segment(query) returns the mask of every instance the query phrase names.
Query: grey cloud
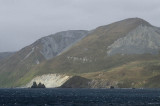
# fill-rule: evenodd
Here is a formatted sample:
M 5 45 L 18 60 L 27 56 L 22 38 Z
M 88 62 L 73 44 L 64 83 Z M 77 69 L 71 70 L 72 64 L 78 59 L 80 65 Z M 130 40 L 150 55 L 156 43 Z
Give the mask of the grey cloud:
M 30 44 L 41 37 L 60 31 L 72 29 L 85 29 L 90 30 L 95 28 L 98 26 L 104 25 L 127 18 L 134 17 L 139 17 L 144 19 L 156 26 L 160 26 L 159 20 L 160 14 L 160 6 L 159 8 L 160 0 L 0 0 L 0 52 L 5 51 L 13 51 L 18 50 L 25 46 Z

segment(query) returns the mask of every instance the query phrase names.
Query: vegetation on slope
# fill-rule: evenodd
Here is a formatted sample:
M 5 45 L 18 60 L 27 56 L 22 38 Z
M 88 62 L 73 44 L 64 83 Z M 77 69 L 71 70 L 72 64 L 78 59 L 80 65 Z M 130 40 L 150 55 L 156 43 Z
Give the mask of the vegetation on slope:
M 7 87 L 14 86 L 20 86 L 25 84 L 36 76 L 51 73 L 60 73 L 72 75 L 76 75 L 83 76 L 89 79 L 104 79 L 104 81 L 115 81 L 118 87 L 156 87 L 151 82 L 157 79 L 159 74 L 160 68 L 159 70 L 160 62 L 158 59 L 160 56 L 158 55 L 140 54 L 142 55 L 128 55 L 118 54 L 110 56 L 107 55 L 108 48 L 112 43 L 118 39 L 123 37 L 138 26 L 142 24 L 144 25 L 151 26 L 150 24 L 145 21 L 137 18 L 133 19 L 128 19 L 121 21 L 108 25 L 99 27 L 89 33 L 89 35 L 84 38 L 69 49 L 53 59 L 44 62 L 38 65 L 31 65 L 32 64 L 31 60 L 26 60 L 29 65 L 33 67 L 30 71 L 26 64 L 22 68 L 14 69 L 14 62 L 10 64 L 11 66 L 10 70 L 6 71 L 5 74 L 2 70 L 0 73 L 0 79 L 5 79 L 6 75 L 8 80 L 0 80 L 2 85 Z M 11 74 L 12 69 L 16 70 Z M 159 83 L 155 81 L 156 85 Z M 15 57 L 19 59 L 19 56 Z M 3 68 L 3 64 L 1 67 Z M 34 59 L 34 54 L 33 57 Z
M 125 36 L 128 33 L 138 26 L 138 25 L 143 24 L 150 26 L 152 26 L 150 24 L 145 21 L 141 19 L 129 19 L 125 20 L 108 25 L 99 27 L 94 30 L 87 36 L 81 40 L 81 41 L 74 45 L 67 51 L 60 55 L 55 58 L 45 62 L 35 67 L 29 72 L 28 72 L 26 76 L 21 79 L 20 80 L 21 84 L 23 84 L 30 80 L 35 76 L 37 75 L 41 75 L 49 73 L 62 73 L 74 75 L 82 75 L 86 74 L 85 78 L 94 79 L 99 75 L 99 73 L 103 72 L 104 74 L 103 76 L 99 77 L 99 79 L 114 80 L 118 82 L 118 86 L 121 87 L 150 87 L 144 84 L 144 82 L 149 78 L 154 77 L 155 73 L 154 69 L 149 69 L 156 64 L 160 60 L 155 60 L 160 57 L 159 55 L 151 55 L 147 54 L 137 55 L 125 55 L 119 54 L 111 56 L 107 55 L 108 46 L 118 39 Z M 157 68 L 156 72 L 159 73 L 158 70 Z
M 142 60 L 130 62 L 126 64 L 116 67 L 112 68 L 107 71 L 102 71 L 90 73 L 86 73 L 81 76 L 83 76 L 89 78 L 98 80 L 99 79 L 105 79 L 105 81 L 114 81 L 118 84 L 113 86 L 117 86 L 121 88 L 139 88 L 148 87 L 146 88 L 160 87 L 159 81 L 160 71 L 160 61 L 157 59 L 153 59 L 155 60 Z

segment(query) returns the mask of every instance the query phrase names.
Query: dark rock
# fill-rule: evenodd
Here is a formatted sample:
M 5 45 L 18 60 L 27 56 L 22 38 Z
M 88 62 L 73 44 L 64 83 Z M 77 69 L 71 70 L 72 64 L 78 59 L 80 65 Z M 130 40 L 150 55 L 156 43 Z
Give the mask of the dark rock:
M 41 84 L 41 81 L 37 86 L 37 83 L 35 82 L 33 82 L 33 86 L 32 84 L 31 88 L 46 88 L 44 84 Z
M 110 86 L 110 89 L 114 89 L 114 86 Z
M 63 84 L 60 88 L 89 88 L 89 82 L 92 80 L 82 77 L 78 76 L 74 76 L 71 78 Z

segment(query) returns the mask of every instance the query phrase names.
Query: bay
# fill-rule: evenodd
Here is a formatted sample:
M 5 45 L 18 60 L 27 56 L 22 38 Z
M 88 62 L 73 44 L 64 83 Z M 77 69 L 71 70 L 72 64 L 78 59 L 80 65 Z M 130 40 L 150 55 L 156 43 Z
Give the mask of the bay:
M 0 105 L 3 106 L 153 106 L 160 106 L 160 89 L 77 89 L 67 88 L 69 89 L 63 88 L 54 88 L 52 89 L 0 89 Z

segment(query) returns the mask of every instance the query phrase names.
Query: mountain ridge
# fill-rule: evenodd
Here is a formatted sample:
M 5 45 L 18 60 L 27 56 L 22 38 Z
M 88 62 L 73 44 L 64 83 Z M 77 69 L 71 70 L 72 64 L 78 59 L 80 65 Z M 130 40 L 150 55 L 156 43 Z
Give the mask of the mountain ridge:
M 31 55 L 33 51 L 39 50 L 40 52 L 41 48 L 35 48 L 31 47 L 25 51 L 23 51 L 27 59 L 28 55 L 34 56 L 32 57 L 33 61 L 37 54 L 39 56 L 36 57 L 41 57 L 42 61 L 35 65 L 31 64 L 30 60 L 26 60 L 29 68 L 24 71 L 22 75 L 17 75 L 17 73 L 21 73 L 20 70 L 18 72 L 17 70 L 11 73 L 12 75 L 19 76 L 15 83 L 11 82 L 7 85 L 3 82 L 0 82 L 1 86 L 10 86 L 13 84 L 13 86 L 21 86 L 28 83 L 37 76 L 42 76 L 46 74 L 55 74 L 73 76 L 78 76 L 93 80 L 92 84 L 95 88 L 108 87 L 111 85 L 118 87 L 156 87 L 155 84 L 151 86 L 151 81 L 155 80 L 160 74 L 159 66 L 160 67 L 158 58 L 160 57 L 159 52 L 159 45 L 158 41 L 160 36 L 160 29 L 152 25 L 146 21 L 142 19 L 138 18 L 131 18 L 123 20 L 111 24 L 98 27 L 91 31 L 87 31 L 85 36 L 77 40 L 77 42 L 59 54 L 60 53 L 54 52 L 56 55 L 54 59 L 49 57 L 54 55 L 47 54 L 53 52 L 48 50 L 49 46 L 45 47 L 48 45 L 48 39 L 43 41 L 44 45 L 45 45 L 44 50 L 47 55 L 46 56 L 42 53 L 38 54 L 35 51 L 33 55 Z M 134 47 L 137 47 L 138 45 L 143 52 L 138 53 Z M 127 46 L 127 49 L 123 48 L 125 52 L 121 52 L 121 50 L 117 47 L 123 47 Z M 0 65 L 0 70 L 6 67 L 4 66 Z M 56 49 L 60 46 L 51 46 Z M 157 53 L 152 53 L 155 49 Z M 139 42 L 144 43 L 142 46 Z M 111 54 L 113 55 L 109 55 L 109 49 Z M 3 69 L 0 73 L 4 73 Z M 159 87 L 158 82 L 154 82 L 158 85 Z M 57 38 L 59 40 L 63 38 Z M 154 49 L 148 49 L 151 47 Z M 112 51 L 117 51 L 115 52 L 112 53 Z M 130 42 L 132 46 L 130 47 Z M 130 51 L 132 53 L 127 53 Z M 22 64 L 24 63 L 22 62 L 19 63 Z M 19 69 L 20 69 L 21 65 L 20 64 Z M 153 43 L 148 42 L 152 41 Z M 20 62 L 22 59 L 19 59 Z
M 139 61 L 152 61 L 150 60 L 157 61 L 158 54 L 156 56 L 149 53 L 145 52 L 141 54 L 128 54 L 124 55 L 119 53 L 112 56 L 107 55 L 107 51 L 109 46 L 111 45 L 117 40 L 124 37 L 130 32 L 134 30 L 139 26 L 145 27 L 149 27 L 156 28 L 150 24 L 149 23 L 138 18 L 132 18 L 134 19 L 130 19 L 124 20 L 104 26 L 101 26 L 92 31 L 89 35 L 84 38 L 67 51 L 65 52 L 60 56 L 56 57 L 56 58 L 38 66 L 31 71 L 38 73 L 39 75 L 44 74 L 46 73 L 43 70 L 47 69 L 47 72 L 48 73 L 66 73 L 74 75 L 78 75 L 83 76 L 83 74 L 87 73 L 89 74 L 93 72 L 106 72 L 116 67 L 120 67 L 130 62 Z M 119 87 L 130 87 L 125 85 L 125 83 L 129 84 L 128 83 L 123 81 L 125 79 L 118 79 L 120 80 L 115 82 L 119 82 Z M 142 67 L 136 70 L 140 70 L 144 71 Z M 154 72 L 151 72 L 151 76 L 153 77 Z M 92 76 L 88 76 L 85 78 L 89 78 Z M 138 86 L 138 87 L 142 87 L 145 85 L 140 85 L 142 86 Z M 110 78 L 109 78 L 108 80 L 114 80 Z M 141 79 L 140 81 L 143 80 L 147 80 L 145 79 Z M 143 67 L 147 67 L 145 64 Z M 135 81 L 137 81 L 135 77 L 134 76 Z M 137 87 L 136 83 L 134 87 Z M 158 71 L 157 69 L 157 73 L 159 73 Z M 124 82 L 124 84 L 120 83 Z M 130 80 L 133 81 L 134 83 L 134 80 Z M 148 63 L 143 63 L 146 64 Z
M 87 35 L 88 31 L 84 30 L 68 30 L 70 31 L 65 31 L 50 35 L 51 36 L 47 36 L 40 39 L 30 45 L 23 48 L 17 52 L 9 58 L 3 60 L 0 65 L 0 77 L 1 75 L 0 82 L 1 86 L 6 85 L 6 79 L 7 79 L 9 80 L 7 84 L 10 85 L 14 85 L 16 81 L 14 81 L 11 79 L 19 80 L 19 78 L 23 77 L 30 69 L 36 65 L 42 63 L 40 62 L 46 61 L 52 58 L 53 58 L 65 49 L 75 43 L 80 39 Z M 20 77 L 15 77 L 18 76 Z M 7 76 L 7 78 L 5 77 Z

